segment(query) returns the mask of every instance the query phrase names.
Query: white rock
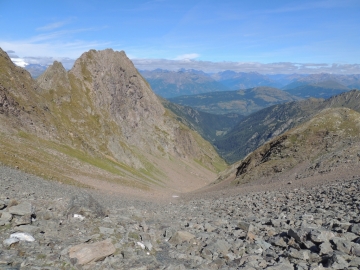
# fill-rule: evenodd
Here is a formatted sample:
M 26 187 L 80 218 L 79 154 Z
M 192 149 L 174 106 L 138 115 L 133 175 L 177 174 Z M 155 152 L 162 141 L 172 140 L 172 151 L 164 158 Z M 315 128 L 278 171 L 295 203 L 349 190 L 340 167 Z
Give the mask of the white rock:
M 137 242 L 137 246 L 138 245 L 144 250 L 145 249 L 145 245 L 143 243 L 139 242 Z
M 11 245 L 20 241 L 18 238 L 10 237 L 12 238 L 7 239 L 3 241 L 3 245 L 6 247 L 10 247 Z
M 34 237 L 27 233 L 15 233 L 10 235 L 10 238 L 16 238 L 20 240 L 21 241 L 26 241 L 31 242 L 35 241 Z
M 79 214 L 74 214 L 74 216 L 73 217 L 80 220 L 81 221 L 82 221 L 86 218 L 85 217 Z

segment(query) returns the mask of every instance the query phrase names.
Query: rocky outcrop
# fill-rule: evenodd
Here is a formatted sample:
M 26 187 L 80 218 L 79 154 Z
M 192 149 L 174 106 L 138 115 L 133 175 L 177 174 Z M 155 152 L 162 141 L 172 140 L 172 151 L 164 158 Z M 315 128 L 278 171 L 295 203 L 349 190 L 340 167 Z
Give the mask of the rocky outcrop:
M 0 84 L 0 114 L 4 114 L 8 116 L 11 115 L 15 116 L 15 117 L 19 116 L 20 112 L 19 104 L 9 95 L 7 90 L 2 86 Z
M 53 91 L 53 97 L 52 102 L 54 102 L 58 105 L 61 105 L 62 102 L 70 102 L 71 96 L 71 87 L 69 77 L 67 72 L 63 66 L 60 62 L 55 61 L 54 63 L 47 68 L 45 72 L 40 75 L 36 80 L 39 86 L 40 91 Z

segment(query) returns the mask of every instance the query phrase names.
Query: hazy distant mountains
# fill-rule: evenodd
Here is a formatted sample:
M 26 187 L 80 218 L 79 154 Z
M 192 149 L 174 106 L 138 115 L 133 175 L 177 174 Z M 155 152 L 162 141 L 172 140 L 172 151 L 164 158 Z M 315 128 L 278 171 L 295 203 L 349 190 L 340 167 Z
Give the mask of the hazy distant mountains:
M 43 73 L 45 72 L 48 67 L 43 65 L 35 64 L 30 64 L 25 67 L 25 68 L 31 75 L 33 78 L 37 78 L 38 77 Z
M 360 88 L 360 74 L 353 75 L 317 74 L 308 75 L 302 74 L 276 74 L 266 75 L 255 72 L 246 73 L 242 72 L 227 71 L 211 74 L 196 70 L 187 70 L 171 71 L 158 69 L 151 71 L 140 71 L 143 77 L 148 81 L 155 93 L 165 98 L 172 98 L 187 95 L 196 95 L 205 93 L 235 90 L 241 90 L 263 86 L 281 89 L 302 98 L 315 97 L 327 98 L 334 95 L 356 88 Z
M 354 89 L 360 89 L 360 74 L 348 75 L 329 74 L 325 73 L 308 75 L 304 74 L 262 74 L 255 72 L 237 72 L 229 70 L 211 74 L 198 70 L 187 70 L 183 69 L 176 71 L 172 71 L 161 69 L 140 71 L 141 75 L 147 80 L 155 93 L 160 96 L 166 98 L 172 98 L 187 95 L 196 95 L 206 93 L 248 89 L 263 86 L 281 89 L 286 91 L 290 94 L 298 97 L 305 98 L 313 97 L 320 98 L 327 98 L 340 93 Z M 45 66 L 31 64 L 24 68 L 29 71 L 33 78 L 36 78 L 46 70 Z
M 351 90 L 351 89 L 333 80 L 325 80 L 327 81 L 313 82 L 315 83 L 305 84 L 301 84 L 301 82 L 297 81 L 290 84 L 290 85 L 286 86 L 284 90 L 289 93 L 296 96 L 304 98 L 312 97 L 321 98 L 328 98 L 335 95 Z M 295 88 L 291 88 L 292 85 L 300 85 L 296 87 Z
M 189 95 L 202 93 L 207 92 L 220 91 L 224 91 L 229 90 L 226 86 L 217 81 L 212 78 L 207 74 L 201 71 L 193 70 L 187 70 L 171 71 L 158 69 L 151 71 L 141 71 L 142 76 L 148 81 L 155 93 L 165 98 L 169 98 L 184 95 Z
M 261 73 L 253 72 L 246 73 L 244 72 L 235 72 L 229 70 L 210 75 L 212 78 L 217 81 L 229 88 L 229 90 L 234 90 L 251 88 L 261 86 L 280 87 L 284 85 L 283 78 L 270 78 L 269 76 L 260 74 Z
M 190 95 L 171 98 L 169 100 L 172 102 L 185 106 L 189 106 L 201 111 L 216 114 L 223 114 L 234 113 L 243 115 L 247 115 L 262 109 L 276 104 L 293 101 L 302 99 L 289 93 L 276 88 L 268 87 L 256 87 L 248 89 L 235 91 L 229 91 L 206 93 L 195 95 Z

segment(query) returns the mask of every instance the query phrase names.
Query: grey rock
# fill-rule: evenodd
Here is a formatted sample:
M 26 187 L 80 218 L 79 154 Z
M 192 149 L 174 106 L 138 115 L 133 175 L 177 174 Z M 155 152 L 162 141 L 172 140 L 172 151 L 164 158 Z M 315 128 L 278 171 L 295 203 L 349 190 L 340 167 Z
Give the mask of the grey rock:
M 90 244 L 82 244 L 74 246 L 69 249 L 69 257 L 75 259 L 76 259 L 76 264 L 83 265 L 101 260 L 110 255 L 114 253 L 116 250 L 110 239 L 108 239 L 103 241 Z
M 288 234 L 291 238 L 292 237 L 299 243 L 305 242 L 308 234 L 308 231 L 305 230 L 301 228 L 295 229 L 292 228 L 288 230 Z
M 265 250 L 269 249 L 271 246 L 271 244 L 263 240 L 258 239 L 254 241 L 256 242 L 255 243 L 261 246 L 262 249 Z
M 205 223 L 204 227 L 205 231 L 210 232 L 212 232 L 217 229 L 210 224 L 209 223 Z
M 17 250 L 0 250 L 0 265 L 5 264 L 3 265 L 7 265 L 11 264 L 16 261 L 16 259 L 19 253 Z
M 286 247 L 288 246 L 287 244 L 282 237 L 278 236 L 270 238 L 269 242 L 273 245 L 276 246 L 282 247 Z
M 254 227 L 253 225 L 247 222 L 241 221 L 239 222 L 238 223 L 238 227 L 243 230 L 247 232 L 249 231 L 253 231 Z
M 354 243 L 353 242 L 351 250 L 351 254 L 356 255 L 354 256 L 360 257 L 360 244 Z
M 3 242 L 3 245 L 6 247 L 10 247 L 10 246 L 19 242 L 20 240 L 18 238 L 12 237 L 7 239 L 6 238 Z
M 349 263 L 349 267 L 359 267 L 360 265 L 360 257 L 352 257 Z
M 288 263 L 280 263 L 272 266 L 268 266 L 267 268 L 264 269 L 273 270 L 294 270 L 294 266 L 293 268 L 292 264 Z
M 317 243 L 322 243 L 331 239 L 335 237 L 335 235 L 333 232 L 324 230 L 312 230 L 310 233 L 310 238 L 312 242 Z
M 297 259 L 300 260 L 305 261 L 309 260 L 309 250 L 297 250 L 293 248 L 290 248 L 287 253 L 287 255 L 291 258 Z
M 15 226 L 23 225 L 27 225 L 32 223 L 32 216 L 30 214 L 26 214 L 26 215 L 17 216 L 15 215 L 12 220 L 12 224 Z
M 176 244 L 180 244 L 184 242 L 188 242 L 195 238 L 195 235 L 192 234 L 186 231 L 177 231 L 171 238 L 169 241 L 169 243 L 176 245 Z
M 326 261 L 324 262 L 324 266 L 333 269 L 344 269 L 348 268 L 349 264 L 348 263 L 343 257 L 338 254 L 334 254 L 326 258 Z
M 331 245 L 330 242 L 325 242 L 323 243 L 319 246 L 320 250 L 320 255 L 330 254 L 333 250 Z
M 39 232 L 40 232 L 41 229 L 39 227 L 30 225 L 21 225 L 16 227 L 16 230 L 20 232 L 24 232 L 32 234 Z
M 356 223 L 358 224 L 352 224 L 351 226 L 351 230 L 350 228 L 351 232 L 352 232 L 358 235 L 360 235 L 360 223 Z
M 72 197 L 70 201 L 67 209 L 66 214 L 69 218 L 74 216 L 74 214 L 79 214 L 86 217 L 90 218 L 101 217 L 105 217 L 106 215 L 105 209 L 89 194 L 85 193 L 81 193 L 83 194 L 77 195 Z
M 6 212 L 2 212 L 0 217 L 0 221 L 5 222 L 10 222 L 12 219 L 12 215 L 10 213 Z
M 216 251 L 214 252 L 225 254 L 223 255 L 227 254 L 227 253 L 231 247 L 231 246 L 227 241 L 220 239 L 218 240 L 217 240 L 212 244 L 209 246 L 212 248 L 213 252 Z
M 7 205 L 4 201 L 0 200 L 0 210 L 4 209 Z
M 337 237 L 336 237 L 331 240 L 334 244 L 336 248 L 336 250 L 338 250 L 347 254 L 350 254 L 352 246 L 352 242 L 349 241 L 345 239 Z
M 114 230 L 113 228 L 99 227 L 99 230 L 101 234 L 114 234 Z
M 19 204 L 14 206 L 9 207 L 8 212 L 12 214 L 13 215 L 23 216 L 25 215 L 30 216 L 34 214 L 35 213 L 35 209 L 33 205 L 31 203 L 27 202 L 23 202 Z

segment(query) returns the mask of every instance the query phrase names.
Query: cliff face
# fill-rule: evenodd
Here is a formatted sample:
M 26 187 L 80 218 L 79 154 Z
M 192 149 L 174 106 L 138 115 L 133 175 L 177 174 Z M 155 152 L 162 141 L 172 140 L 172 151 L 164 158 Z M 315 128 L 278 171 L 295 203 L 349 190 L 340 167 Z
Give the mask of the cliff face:
M 190 171 L 198 171 L 199 179 L 208 179 L 216 171 L 226 165 L 218 156 L 212 147 L 197 134 L 187 128 L 176 120 L 172 113 L 166 110 L 152 91 L 148 83 L 144 80 L 124 53 L 109 49 L 102 51 L 92 50 L 83 54 L 68 73 L 59 62 L 55 62 L 34 82 L 27 72 L 13 65 L 9 58 L 2 62 L 1 68 L 7 70 L 9 76 L 2 76 L 0 83 L 0 108 L 5 114 L 13 113 L 15 120 L 22 111 L 29 121 L 22 121 L 27 139 L 22 138 L 22 142 L 34 143 L 38 137 L 53 150 L 55 144 L 57 150 L 68 156 L 71 151 L 71 157 L 94 166 L 96 170 L 102 169 L 109 173 L 115 174 L 141 182 L 154 181 L 166 187 L 166 181 L 175 182 L 181 170 L 177 167 L 185 166 Z M 26 104 L 33 111 L 29 114 L 22 103 Z M 176 173 L 168 169 L 170 161 L 174 167 Z M 16 85 L 8 78 L 15 77 Z M 13 120 L 6 116 L 8 122 L 13 124 Z M 37 123 L 35 130 L 30 122 Z M 6 58 L 6 54 L 2 52 L 1 57 Z M 27 88 L 18 90 L 23 85 Z M 106 166 L 98 164 L 104 162 Z

